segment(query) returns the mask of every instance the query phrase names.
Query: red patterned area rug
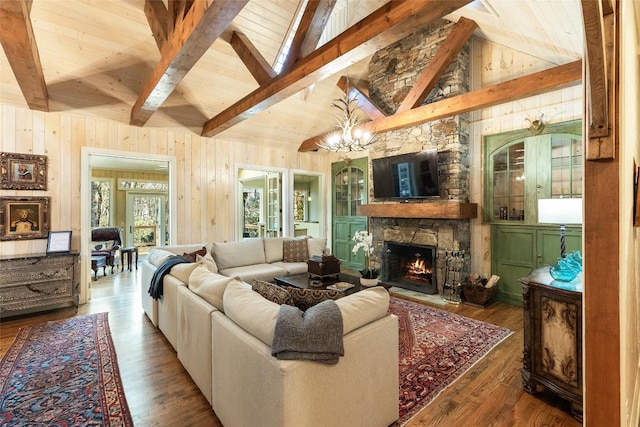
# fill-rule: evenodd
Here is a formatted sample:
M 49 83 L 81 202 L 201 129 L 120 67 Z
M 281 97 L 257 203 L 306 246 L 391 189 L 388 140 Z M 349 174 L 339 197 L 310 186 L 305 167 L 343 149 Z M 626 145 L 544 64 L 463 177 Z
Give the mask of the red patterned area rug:
M 107 312 L 45 323 L 20 329 L 16 338 L 0 362 L 0 426 L 134 426 L 125 398 L 117 363 L 115 350 L 110 333 Z
M 399 357 L 400 389 L 399 404 L 399 419 L 393 426 L 403 426 L 440 393 L 513 332 L 501 327 L 403 299 L 392 297 L 389 311 L 399 317 L 400 332 L 399 343 L 400 350 Z

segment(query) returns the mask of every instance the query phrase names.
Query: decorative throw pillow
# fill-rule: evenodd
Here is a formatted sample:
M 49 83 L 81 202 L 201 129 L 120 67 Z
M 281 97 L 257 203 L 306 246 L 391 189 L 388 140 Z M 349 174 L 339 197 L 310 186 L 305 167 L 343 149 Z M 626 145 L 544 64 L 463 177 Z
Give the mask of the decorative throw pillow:
M 287 290 L 291 296 L 294 305 L 303 311 L 305 311 L 309 308 L 325 300 L 329 299 L 336 300 L 344 296 L 343 292 L 339 290 L 326 289 L 305 289 L 293 287 L 286 287 Z
M 92 241 L 91 244 L 91 250 L 94 251 L 109 251 L 113 248 L 115 241 L 113 240 L 109 240 L 107 241 Z
M 308 259 L 308 252 L 307 237 L 302 238 L 283 241 L 283 262 L 306 262 Z
M 294 302 L 288 291 L 284 288 L 268 282 L 254 279 L 252 283 L 252 289 L 267 299 L 280 305 L 285 304 L 294 306 Z
M 197 255 L 204 256 L 207 252 L 206 247 L 202 247 L 200 250 L 189 253 L 183 253 L 183 256 L 189 260 L 191 263 L 196 262 L 196 259 Z

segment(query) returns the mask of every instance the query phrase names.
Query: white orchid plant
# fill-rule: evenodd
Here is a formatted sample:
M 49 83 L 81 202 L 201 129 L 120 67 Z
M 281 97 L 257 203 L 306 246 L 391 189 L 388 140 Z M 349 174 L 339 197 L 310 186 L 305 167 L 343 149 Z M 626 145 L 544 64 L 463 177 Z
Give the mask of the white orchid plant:
M 373 237 L 371 233 L 364 231 L 357 231 L 354 235 L 352 240 L 356 243 L 353 248 L 353 253 L 357 254 L 358 250 L 363 249 L 365 256 L 365 268 L 360 271 L 363 278 L 372 279 L 378 278 L 379 270 L 371 267 L 371 255 L 373 251 Z

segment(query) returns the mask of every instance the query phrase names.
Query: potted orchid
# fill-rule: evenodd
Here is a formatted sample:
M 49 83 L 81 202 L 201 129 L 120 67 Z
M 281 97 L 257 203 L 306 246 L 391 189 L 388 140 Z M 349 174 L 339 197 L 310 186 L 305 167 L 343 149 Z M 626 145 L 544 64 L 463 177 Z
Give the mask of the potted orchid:
M 356 243 L 353 248 L 353 253 L 356 254 L 361 248 L 364 252 L 365 256 L 365 268 L 360 271 L 361 275 L 361 284 L 367 286 L 372 286 L 378 283 L 379 270 L 371 267 L 371 254 L 373 251 L 373 237 L 371 233 L 364 231 L 357 231 L 354 235 L 352 240 Z

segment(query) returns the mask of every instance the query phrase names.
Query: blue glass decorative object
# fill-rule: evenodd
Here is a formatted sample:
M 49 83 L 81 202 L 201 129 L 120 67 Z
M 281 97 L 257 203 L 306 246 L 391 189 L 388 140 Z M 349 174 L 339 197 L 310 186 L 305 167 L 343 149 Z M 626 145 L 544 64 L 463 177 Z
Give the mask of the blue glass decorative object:
M 550 267 L 550 275 L 556 280 L 565 282 L 569 282 L 575 279 L 578 274 L 582 271 L 582 258 L 579 251 L 573 251 L 572 253 L 563 258 L 558 258 L 558 263 Z

